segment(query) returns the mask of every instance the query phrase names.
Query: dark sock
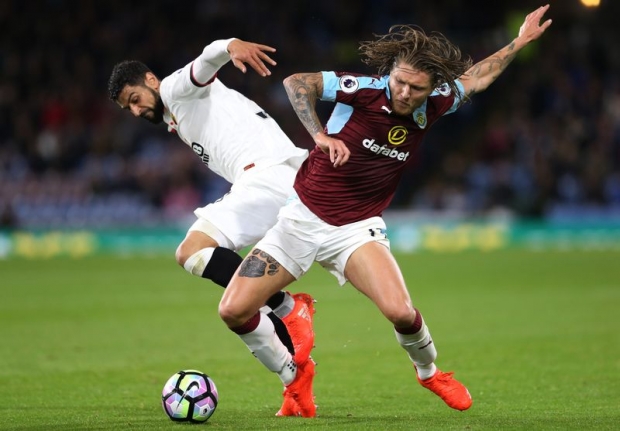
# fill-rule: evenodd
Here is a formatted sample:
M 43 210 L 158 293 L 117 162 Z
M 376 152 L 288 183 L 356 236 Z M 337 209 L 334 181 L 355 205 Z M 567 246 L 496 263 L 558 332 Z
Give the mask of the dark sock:
M 283 303 L 285 296 L 286 295 L 284 291 L 279 291 L 273 295 L 267 300 L 266 305 L 270 307 L 273 311 L 274 310 Z
M 414 322 L 411 327 L 402 328 L 398 327 L 395 327 L 395 330 L 400 333 L 405 335 L 410 334 L 414 334 L 418 332 L 422 329 L 422 324 L 423 322 L 421 314 L 418 309 L 413 308 L 416 312 L 416 318 L 415 316 Z
M 287 348 L 291 355 L 295 355 L 295 351 L 293 343 L 289 333 L 283 321 L 275 314 L 275 313 L 271 312 L 266 315 L 272 320 L 276 333 L 281 341 Z
M 235 252 L 229 249 L 221 247 L 216 247 L 211 258 L 207 264 L 201 277 L 209 279 L 220 286 L 226 288 L 235 272 L 243 260 L 241 256 Z
M 255 315 L 243 324 L 237 327 L 230 328 L 230 330 L 240 335 L 246 334 L 251 332 L 256 329 L 260 322 L 260 314 L 258 311 Z

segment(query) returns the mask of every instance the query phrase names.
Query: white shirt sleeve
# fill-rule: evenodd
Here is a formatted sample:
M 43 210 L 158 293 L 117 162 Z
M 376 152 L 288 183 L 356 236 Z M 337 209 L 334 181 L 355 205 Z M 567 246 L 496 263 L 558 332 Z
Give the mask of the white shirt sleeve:
M 206 85 L 215 75 L 220 68 L 230 61 L 230 55 L 227 50 L 228 45 L 234 38 L 224 40 L 217 40 L 206 46 L 200 56 L 194 60 L 191 70 L 192 76 L 192 80 L 196 86 L 201 86 Z

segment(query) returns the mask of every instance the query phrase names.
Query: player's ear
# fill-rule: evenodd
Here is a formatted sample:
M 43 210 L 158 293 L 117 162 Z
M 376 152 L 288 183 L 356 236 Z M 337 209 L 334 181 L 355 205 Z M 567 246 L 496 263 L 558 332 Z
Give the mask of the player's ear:
M 149 87 L 155 90 L 158 90 L 159 86 L 159 81 L 157 77 L 151 72 L 146 72 L 145 79 L 145 84 Z

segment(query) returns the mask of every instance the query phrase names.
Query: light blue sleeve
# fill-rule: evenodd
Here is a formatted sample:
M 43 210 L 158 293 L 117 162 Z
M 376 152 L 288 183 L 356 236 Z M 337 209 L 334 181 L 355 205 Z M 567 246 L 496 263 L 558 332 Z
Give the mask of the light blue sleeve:
M 323 80 L 323 93 L 320 98 L 323 101 L 337 101 L 337 92 L 341 90 L 342 94 L 353 95 L 362 89 L 372 89 L 379 90 L 387 88 L 387 81 L 376 77 L 359 75 L 345 74 L 337 76 L 335 72 L 321 72 Z
M 453 113 L 458 109 L 462 102 L 465 93 L 463 84 L 457 79 L 454 81 L 459 91 L 458 94 L 454 94 L 454 100 L 452 106 L 442 115 L 447 115 Z M 441 95 L 447 97 L 451 92 L 449 86 L 445 83 L 434 89 L 430 96 L 434 96 Z
M 336 101 L 336 94 L 339 87 L 339 79 L 334 72 L 321 72 L 323 81 L 323 93 L 320 98 L 321 100 L 326 101 Z
M 455 82 L 456 85 L 459 90 L 459 93 L 454 95 L 454 101 L 452 107 L 447 111 L 442 115 L 447 115 L 452 113 L 456 111 L 461 105 L 465 92 L 464 87 L 460 80 L 456 79 Z

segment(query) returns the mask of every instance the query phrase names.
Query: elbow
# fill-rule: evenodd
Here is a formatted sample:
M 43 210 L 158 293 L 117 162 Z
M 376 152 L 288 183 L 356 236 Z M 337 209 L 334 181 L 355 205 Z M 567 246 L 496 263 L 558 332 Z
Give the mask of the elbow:
M 283 79 L 282 83 L 285 88 L 287 88 L 289 87 L 292 76 L 294 76 L 295 75 L 291 75 Z
M 298 90 L 301 74 L 297 73 L 286 77 L 283 81 L 283 85 L 288 96 L 291 98 L 295 95 Z
M 299 75 L 301 75 L 297 73 L 284 78 L 283 83 L 283 85 L 287 91 L 288 92 L 290 88 L 292 88 L 295 81 L 299 79 Z

